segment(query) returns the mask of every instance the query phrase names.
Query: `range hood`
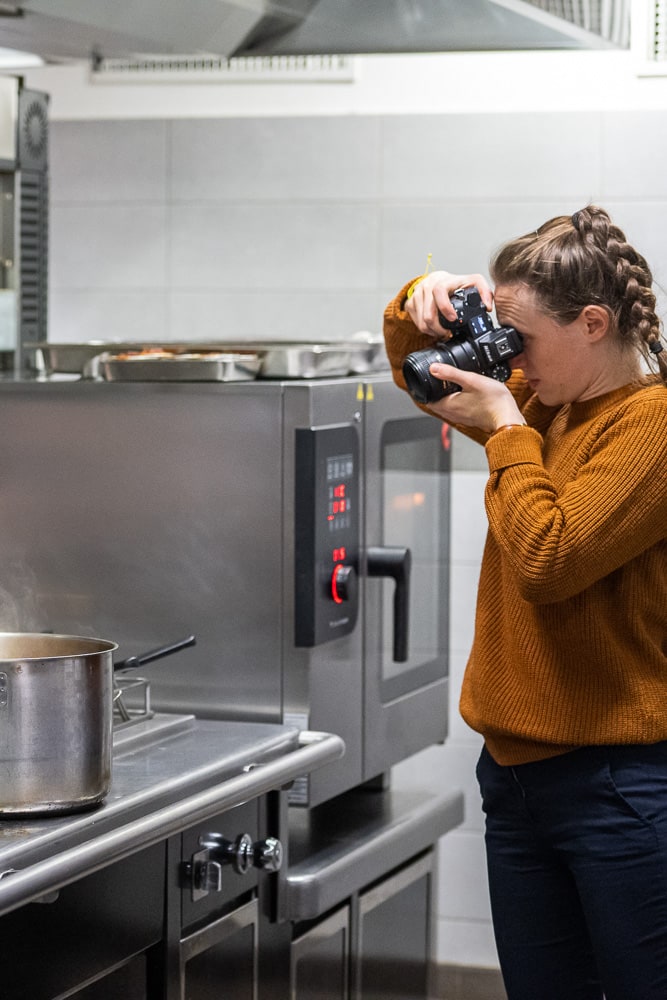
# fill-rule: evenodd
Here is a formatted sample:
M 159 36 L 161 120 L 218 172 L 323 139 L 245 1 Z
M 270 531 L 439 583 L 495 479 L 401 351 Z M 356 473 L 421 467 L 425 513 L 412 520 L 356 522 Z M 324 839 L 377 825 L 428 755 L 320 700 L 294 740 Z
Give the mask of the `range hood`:
M 291 26 L 279 35 L 266 35 L 261 23 L 237 51 L 237 55 L 274 55 L 379 53 L 625 47 L 629 45 L 630 0 L 464 0 L 318 0 L 300 23 Z
M 51 62 L 96 57 L 128 57 L 140 53 L 168 55 L 172 54 L 206 52 L 227 56 L 232 54 L 261 26 L 262 37 L 268 38 L 288 31 L 302 21 L 317 0 L 13 0 L 0 0 L 0 46 L 36 53 Z
M 0 0 L 0 46 L 36 53 L 49 61 L 97 58 L 130 58 L 139 54 L 209 53 L 225 57 L 249 55 L 328 54 L 577 48 L 629 45 L 629 0 L 578 0 L 569 4 L 559 0 L 13 0 Z

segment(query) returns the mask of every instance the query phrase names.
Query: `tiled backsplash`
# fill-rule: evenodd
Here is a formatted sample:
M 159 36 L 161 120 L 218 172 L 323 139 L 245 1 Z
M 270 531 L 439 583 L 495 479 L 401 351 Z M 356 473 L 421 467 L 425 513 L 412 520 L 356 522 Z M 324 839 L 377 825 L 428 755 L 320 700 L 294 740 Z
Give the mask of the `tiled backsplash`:
M 660 273 L 666 274 L 667 179 L 655 164 L 664 160 L 665 131 L 652 117 L 588 112 L 579 114 L 361 117 L 357 116 L 156 121 L 53 122 L 51 133 L 51 340 L 217 338 L 342 339 L 359 330 L 379 330 L 383 306 L 405 279 L 420 273 L 430 251 L 436 265 L 458 270 L 484 270 L 490 252 L 504 239 L 598 197 L 613 209 Z M 628 126 L 643 137 L 640 148 L 623 140 Z

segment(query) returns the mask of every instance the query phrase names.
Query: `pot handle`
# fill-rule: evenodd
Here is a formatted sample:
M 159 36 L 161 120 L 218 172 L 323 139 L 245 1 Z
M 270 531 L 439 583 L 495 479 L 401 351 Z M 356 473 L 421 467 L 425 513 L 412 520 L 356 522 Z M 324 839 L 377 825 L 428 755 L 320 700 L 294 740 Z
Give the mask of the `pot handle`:
M 196 637 L 191 635 L 166 646 L 160 647 L 145 653 L 138 656 L 131 656 L 119 662 L 114 664 L 114 671 L 117 671 L 140 667 L 158 659 L 176 652 L 182 649 L 196 644 Z

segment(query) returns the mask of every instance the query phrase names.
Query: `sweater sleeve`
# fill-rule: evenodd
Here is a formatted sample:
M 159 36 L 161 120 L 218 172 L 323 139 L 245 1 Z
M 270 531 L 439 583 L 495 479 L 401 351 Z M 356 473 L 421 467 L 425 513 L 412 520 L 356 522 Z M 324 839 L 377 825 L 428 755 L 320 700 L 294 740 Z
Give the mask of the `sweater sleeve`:
M 408 354 L 432 346 L 434 339 L 426 334 L 421 334 L 415 326 L 404 308 L 409 287 L 414 283 L 414 278 L 406 284 L 392 301 L 387 306 L 384 313 L 384 336 L 386 349 L 394 381 L 398 387 L 407 392 L 407 387 L 402 371 L 403 362 Z
M 491 438 L 486 446 L 490 470 L 485 499 L 491 533 L 510 564 L 522 598 L 536 604 L 561 601 L 578 594 L 665 538 L 667 522 L 667 466 L 664 442 L 667 438 L 667 394 L 663 388 L 636 393 L 624 406 L 598 421 L 589 447 L 581 452 L 581 464 L 572 470 L 560 489 L 543 465 L 541 436 L 531 427 L 515 427 Z

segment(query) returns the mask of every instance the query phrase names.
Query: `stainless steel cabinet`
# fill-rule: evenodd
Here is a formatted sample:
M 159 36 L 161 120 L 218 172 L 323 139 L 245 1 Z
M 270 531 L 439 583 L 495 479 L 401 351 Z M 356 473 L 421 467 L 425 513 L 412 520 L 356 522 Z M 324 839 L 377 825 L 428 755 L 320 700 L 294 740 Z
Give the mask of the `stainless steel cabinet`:
M 280 841 L 269 835 L 277 832 L 266 801 L 254 799 L 182 832 L 180 852 L 180 925 L 178 959 L 180 990 L 169 995 L 184 1000 L 258 1000 L 258 960 L 260 913 L 259 894 L 260 882 L 275 869 L 278 859 L 273 850 Z
M 72 1000 L 117 1000 L 121 997 L 125 1000 L 150 1000 L 149 981 L 146 956 L 142 954 L 129 961 L 120 968 L 103 976 L 103 978 L 78 990 L 73 995 L 68 991 L 66 996 Z
M 435 851 L 429 851 L 372 886 L 352 896 L 346 905 L 302 930 L 298 928 L 291 947 L 289 1000 L 429 1000 L 429 969 L 432 956 L 431 941 L 431 906 Z
M 428 854 L 361 895 L 359 902 L 359 913 L 356 984 L 353 1000 L 425 1000 L 428 996 L 428 975 L 431 958 L 431 905 L 433 870 L 432 851 Z
M 0 994 L 3 1000 L 58 1000 L 62 997 L 74 997 L 78 1000 L 142 1000 L 149 995 L 151 960 L 163 937 L 164 873 L 164 846 L 158 844 L 60 890 L 50 901 L 29 904 L 0 918 Z
M 290 1000 L 349 1000 L 350 928 L 350 906 L 345 906 L 300 935 L 292 942 L 290 968 Z
M 221 995 L 227 1000 L 257 1000 L 257 955 L 258 913 L 257 900 L 253 900 L 181 940 L 181 1000 L 220 1000 Z

